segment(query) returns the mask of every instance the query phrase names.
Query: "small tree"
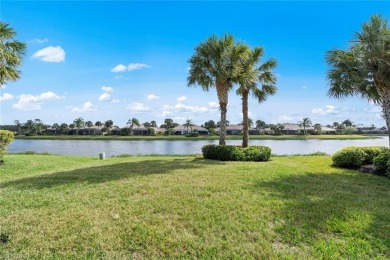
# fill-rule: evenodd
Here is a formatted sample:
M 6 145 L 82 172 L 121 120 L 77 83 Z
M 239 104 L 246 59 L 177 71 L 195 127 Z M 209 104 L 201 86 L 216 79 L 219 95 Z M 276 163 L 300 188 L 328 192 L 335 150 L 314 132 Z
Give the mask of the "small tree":
M 0 130 L 0 160 L 2 160 L 6 152 L 7 146 L 11 143 L 14 138 L 14 136 L 13 132 L 6 130 Z
M 140 125 L 139 120 L 136 118 L 131 118 L 133 119 L 129 119 L 127 123 L 129 125 L 130 131 L 130 135 L 133 135 L 133 129 L 134 125 L 138 126 L 139 127 Z
M 322 127 L 321 124 L 318 123 L 313 126 L 313 127 L 317 134 L 321 134 Z
M 85 124 L 86 127 L 87 125 L 89 134 L 90 135 L 91 128 L 93 125 L 94 124 L 90 121 L 86 121 Z
M 312 124 L 311 120 L 309 119 L 311 118 L 303 118 L 303 120 L 299 122 L 298 121 L 299 126 L 304 128 L 304 135 L 308 134 L 307 133 L 306 128 L 311 126 Z

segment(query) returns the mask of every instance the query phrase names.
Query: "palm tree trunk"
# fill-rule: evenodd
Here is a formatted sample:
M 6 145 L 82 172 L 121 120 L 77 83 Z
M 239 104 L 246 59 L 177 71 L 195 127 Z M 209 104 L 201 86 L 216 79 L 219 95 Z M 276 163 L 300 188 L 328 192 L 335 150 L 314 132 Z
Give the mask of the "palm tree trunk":
M 386 102 L 382 102 L 382 106 L 383 114 L 386 122 L 387 130 L 388 128 L 389 144 L 389 148 L 390 146 L 390 100 Z
M 386 122 L 387 130 L 388 128 L 389 144 L 389 148 L 390 146 L 390 87 L 389 89 L 390 86 L 388 86 L 384 84 L 380 81 L 376 79 L 375 78 L 375 83 L 377 87 L 377 90 L 380 96 L 380 101 L 382 108 L 383 116 Z
M 248 147 L 249 136 L 248 111 L 248 97 L 249 93 L 250 92 L 246 91 L 242 93 L 242 104 L 243 122 L 243 136 L 242 147 L 244 148 Z
M 221 113 L 221 118 L 220 122 L 221 122 L 220 130 L 219 145 L 226 145 L 225 141 L 226 133 L 226 123 L 227 107 L 227 103 L 222 103 L 221 101 L 220 105 Z

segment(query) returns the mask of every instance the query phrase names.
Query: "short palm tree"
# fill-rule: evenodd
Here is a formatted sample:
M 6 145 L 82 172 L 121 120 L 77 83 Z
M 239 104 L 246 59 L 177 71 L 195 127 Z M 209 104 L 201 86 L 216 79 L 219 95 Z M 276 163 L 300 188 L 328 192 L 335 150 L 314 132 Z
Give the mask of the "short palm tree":
M 16 31 L 12 28 L 6 23 L 0 21 L 0 74 L 0 86 L 6 84 L 6 82 L 11 80 L 14 81 L 20 78 L 20 71 L 16 68 L 22 64 L 22 58 L 24 55 L 26 50 L 26 46 L 25 44 L 14 39 L 16 35 Z
M 304 135 L 308 134 L 307 133 L 306 128 L 311 126 L 312 124 L 311 120 L 309 119 L 311 118 L 306 118 L 308 117 L 304 118 L 303 119 L 303 120 L 299 122 L 298 123 L 300 127 L 303 127 L 304 131 Z
M 381 106 L 382 110 L 388 129 L 390 129 L 390 36 L 390 29 L 385 19 L 378 15 L 371 16 L 371 20 L 362 26 L 362 31 L 356 34 L 351 46 L 346 50 L 333 49 L 327 52 L 326 56 L 326 60 L 330 67 L 327 76 L 330 86 L 328 92 L 329 96 L 340 99 L 355 95 L 371 101 Z
M 271 59 L 258 66 L 259 61 L 263 55 L 263 48 L 257 47 L 252 50 L 247 47 L 248 55 L 241 60 L 243 69 L 239 75 L 238 82 L 240 86 L 237 90 L 236 93 L 242 97 L 243 130 L 243 136 L 242 147 L 247 147 L 249 139 L 249 128 L 248 105 L 248 101 L 249 93 L 252 93 L 253 97 L 260 103 L 264 102 L 270 95 L 274 95 L 277 89 L 275 85 L 276 83 L 276 77 L 271 70 L 276 67 L 277 63 L 275 59 Z
M 318 124 L 314 124 L 313 127 L 317 134 L 321 134 L 322 127 L 321 124 L 317 123 Z
M 84 127 L 85 123 L 83 118 L 81 117 L 77 118 L 73 121 L 73 122 L 75 126 L 77 129 L 77 136 L 79 133 L 79 129 L 83 127 Z
M 102 127 L 103 123 L 102 125 L 101 121 L 96 121 L 95 123 L 95 127 L 96 125 L 100 131 L 100 127 Z
M 88 128 L 88 133 L 90 136 L 91 131 L 91 127 L 95 124 L 92 123 L 92 121 L 86 121 L 85 124 L 85 126 L 89 127 Z
M 55 131 L 55 135 L 57 135 L 57 131 L 60 127 L 58 123 L 54 123 L 52 126 L 52 127 Z
M 232 89 L 234 83 L 237 82 L 237 77 L 241 71 L 241 67 L 240 60 L 242 60 L 242 56 L 247 54 L 247 48 L 242 43 L 235 43 L 232 35 L 226 35 L 221 38 L 214 36 L 209 37 L 206 41 L 199 44 L 195 49 L 195 53 L 189 60 L 190 66 L 189 75 L 187 81 L 189 86 L 201 86 L 204 91 L 208 91 L 214 87 L 216 88 L 221 114 L 221 124 L 219 141 L 219 145 L 225 145 L 226 127 L 226 121 L 228 98 L 228 93 L 230 89 Z
M 192 132 L 192 128 L 194 125 L 191 120 L 192 119 L 187 119 L 185 124 L 184 125 L 187 129 L 187 134 L 189 134 L 188 128 L 189 129 L 190 127 Z

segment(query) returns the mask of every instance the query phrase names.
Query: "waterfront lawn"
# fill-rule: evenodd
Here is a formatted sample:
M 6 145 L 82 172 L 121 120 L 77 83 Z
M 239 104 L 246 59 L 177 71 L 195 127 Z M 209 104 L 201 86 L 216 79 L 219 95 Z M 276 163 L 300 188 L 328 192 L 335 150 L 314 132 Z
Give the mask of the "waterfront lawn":
M 332 167 L 330 156 L 302 156 L 272 157 L 270 162 L 222 162 L 206 160 L 199 157 L 136 157 L 99 159 L 45 155 L 6 155 L 4 164 L 0 169 L 0 258 L 10 259 L 75 258 L 137 259 L 162 258 L 198 258 L 202 259 L 235 258 L 275 259 L 286 258 L 300 259 L 321 258 L 330 259 L 347 258 L 351 259 L 390 258 L 390 179 Z
M 119 136 L 111 135 L 107 136 L 99 135 L 36 135 L 30 136 L 16 135 L 15 139 L 43 140 L 168 140 L 172 141 L 181 140 L 218 140 L 220 136 L 214 135 L 207 135 L 205 136 L 201 135 L 198 137 L 187 137 L 184 135 L 173 135 L 167 136 L 163 135 L 149 136 Z M 329 134 L 325 135 L 249 135 L 250 140 L 307 140 L 311 139 L 328 140 L 346 140 L 369 139 L 381 138 L 383 136 L 369 135 L 338 135 Z M 225 140 L 242 140 L 242 135 L 227 135 Z

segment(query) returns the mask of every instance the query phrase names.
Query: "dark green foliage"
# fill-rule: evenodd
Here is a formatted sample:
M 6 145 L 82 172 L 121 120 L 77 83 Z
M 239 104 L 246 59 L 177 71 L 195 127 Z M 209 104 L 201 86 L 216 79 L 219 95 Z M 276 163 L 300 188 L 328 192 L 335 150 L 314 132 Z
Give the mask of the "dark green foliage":
M 367 164 L 371 164 L 374 162 L 374 158 L 376 157 L 383 152 L 389 150 L 389 149 L 383 146 L 368 146 L 366 147 L 361 147 L 366 154 L 366 157 L 364 162 L 362 163 Z
M 155 130 L 155 129 L 150 127 L 148 128 L 147 129 L 147 134 L 150 135 L 154 135 L 152 136 L 156 135 Z
M 363 165 L 365 161 L 366 161 L 368 157 L 362 147 L 358 147 L 350 146 L 351 147 L 346 147 L 342 149 L 335 153 L 332 157 L 332 159 L 334 166 L 348 168 L 357 168 Z
M 2 159 L 6 152 L 7 146 L 11 143 L 14 138 L 14 133 L 10 131 L 6 130 L 0 130 L 0 159 Z
M 390 159 L 390 149 L 387 149 L 383 151 L 377 156 L 375 158 L 373 161 L 374 165 L 378 171 L 386 171 L 388 168 L 388 163 Z
M 252 146 L 245 148 L 238 146 L 227 145 L 223 146 L 217 145 L 207 145 L 202 147 L 202 152 L 205 159 L 210 159 L 224 161 L 269 161 L 271 154 L 271 148 L 264 146 Z
M 198 137 L 199 135 L 199 133 L 194 131 L 192 132 L 190 132 L 190 133 L 185 136 L 187 137 Z

